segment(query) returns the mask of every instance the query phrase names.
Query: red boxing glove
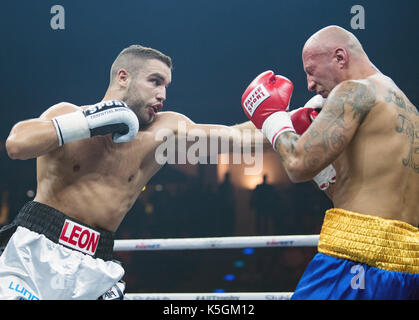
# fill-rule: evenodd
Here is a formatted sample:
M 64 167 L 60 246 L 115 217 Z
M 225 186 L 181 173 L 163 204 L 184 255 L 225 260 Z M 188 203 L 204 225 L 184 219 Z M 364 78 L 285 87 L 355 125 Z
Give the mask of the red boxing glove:
M 315 109 L 311 108 L 303 108 L 305 107 L 291 111 L 290 113 L 293 126 L 295 130 L 298 135 L 302 135 L 308 128 L 314 120 L 317 117 L 318 113 Z
M 244 111 L 247 116 L 258 129 L 262 129 L 263 134 L 268 138 L 275 148 L 275 142 L 280 133 L 288 131 L 295 131 L 291 123 L 290 115 L 286 112 L 289 108 L 289 103 L 292 95 L 293 85 L 291 81 L 283 76 L 275 75 L 273 71 L 265 71 L 254 79 L 242 95 L 241 103 Z
M 318 115 L 320 111 L 323 107 L 326 100 L 320 95 L 316 95 L 309 100 L 302 108 L 297 109 L 290 112 L 293 125 L 295 129 L 297 134 L 302 135 Z

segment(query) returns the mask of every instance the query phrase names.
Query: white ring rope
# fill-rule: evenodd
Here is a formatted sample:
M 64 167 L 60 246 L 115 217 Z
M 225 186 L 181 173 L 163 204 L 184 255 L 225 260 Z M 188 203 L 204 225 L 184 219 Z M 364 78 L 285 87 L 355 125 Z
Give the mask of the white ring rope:
M 241 293 L 234 292 L 236 293 L 157 293 L 153 294 L 149 293 L 144 294 L 136 293 L 128 293 L 124 295 L 124 299 L 131 300 L 289 300 L 294 292 L 239 292 Z
M 185 250 L 208 249 L 250 248 L 261 247 L 306 247 L 317 246 L 319 238 L 319 235 L 291 235 L 287 236 L 256 236 L 234 237 L 218 237 L 196 238 L 182 238 L 160 239 L 141 239 L 115 240 L 114 251 L 139 251 L 162 250 Z
M 244 248 L 267 247 L 308 247 L 317 246 L 319 239 L 319 235 L 291 235 L 287 236 L 258 236 L 236 237 L 218 237 L 196 238 L 147 239 L 115 240 L 114 251 L 181 250 L 212 249 Z M 294 292 L 242 292 L 240 293 L 157 293 L 153 294 L 147 293 L 126 293 L 123 299 L 132 300 L 289 300 Z

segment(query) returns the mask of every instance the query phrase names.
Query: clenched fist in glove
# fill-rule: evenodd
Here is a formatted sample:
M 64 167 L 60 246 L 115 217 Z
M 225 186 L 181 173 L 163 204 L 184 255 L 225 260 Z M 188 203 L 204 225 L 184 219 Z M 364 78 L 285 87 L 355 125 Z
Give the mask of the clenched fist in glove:
M 275 150 L 275 144 L 276 140 L 280 134 L 287 131 L 291 131 L 295 132 L 288 111 L 293 89 L 293 85 L 291 81 L 283 76 L 275 75 L 273 71 L 265 71 L 253 80 L 242 95 L 241 103 L 245 113 L 248 117 L 258 129 L 262 129 L 263 133 L 271 143 Z
M 116 100 L 109 100 L 93 105 L 85 110 L 81 110 L 55 117 L 52 120 L 57 132 L 59 146 L 62 146 L 63 144 L 88 138 L 95 136 L 108 134 L 112 133 L 113 141 L 118 143 L 131 141 L 137 135 L 139 128 L 139 122 L 137 117 L 133 111 L 122 101 Z

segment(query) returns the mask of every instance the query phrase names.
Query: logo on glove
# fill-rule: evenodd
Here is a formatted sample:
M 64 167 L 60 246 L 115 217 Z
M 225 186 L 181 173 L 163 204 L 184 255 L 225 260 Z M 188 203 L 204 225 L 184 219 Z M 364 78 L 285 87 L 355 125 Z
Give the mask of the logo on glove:
M 253 114 L 259 105 L 265 100 L 270 97 L 270 95 L 266 89 L 262 84 L 261 84 L 254 88 L 246 98 L 243 104 L 246 109 L 250 115 L 251 116 L 253 116 Z
M 94 114 L 95 113 L 99 111 L 109 110 L 113 110 L 111 109 L 119 106 L 120 107 L 129 108 L 123 101 L 117 100 L 109 100 L 111 101 L 106 101 L 98 103 L 92 106 L 85 110 L 85 114 L 88 115 Z

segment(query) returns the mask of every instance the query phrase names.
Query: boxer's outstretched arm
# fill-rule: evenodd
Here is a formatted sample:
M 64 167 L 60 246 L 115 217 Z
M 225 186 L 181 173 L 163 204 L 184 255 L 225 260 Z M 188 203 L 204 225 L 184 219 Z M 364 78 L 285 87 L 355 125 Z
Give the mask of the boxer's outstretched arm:
M 248 121 L 243 123 L 237 124 L 231 127 L 231 128 L 240 130 L 241 133 L 247 132 L 251 131 L 253 134 L 251 143 L 254 145 L 256 139 L 261 140 L 262 140 L 264 150 L 265 149 L 271 149 L 271 144 L 269 140 L 263 135 L 261 131 L 256 128 L 254 124 L 250 121 Z
M 38 118 L 18 122 L 13 127 L 6 141 L 6 147 L 9 157 L 13 159 L 25 160 L 37 157 L 53 151 L 58 148 L 58 137 L 53 123 L 51 119 L 56 116 L 71 112 L 77 110 L 76 106 L 69 103 L 60 103 L 49 108 Z
M 189 147 L 197 141 L 205 141 L 208 148 L 208 155 L 215 150 L 210 150 L 210 145 L 215 141 L 213 140 L 218 139 L 218 153 L 228 152 L 232 152 L 238 148 L 233 148 L 235 144 L 245 147 L 254 149 L 257 146 L 261 148 L 269 146 L 269 150 L 271 146 L 269 142 L 263 135 L 252 123 L 248 122 L 231 126 L 212 124 L 204 124 L 196 123 L 184 115 L 176 112 L 162 112 L 161 115 L 165 115 L 167 125 L 164 127 L 173 131 L 177 139 L 187 137 L 187 146 Z M 229 145 L 227 149 L 221 147 L 225 145 Z
M 376 102 L 376 95 L 373 85 L 358 81 L 345 81 L 337 86 L 330 94 L 320 114 L 304 134 L 300 137 L 296 134 L 292 132 L 286 132 L 281 134 L 276 142 L 276 149 L 279 155 L 281 161 L 290 178 L 294 182 L 302 182 L 310 180 L 323 169 L 337 158 L 352 139 L 357 129 Z

